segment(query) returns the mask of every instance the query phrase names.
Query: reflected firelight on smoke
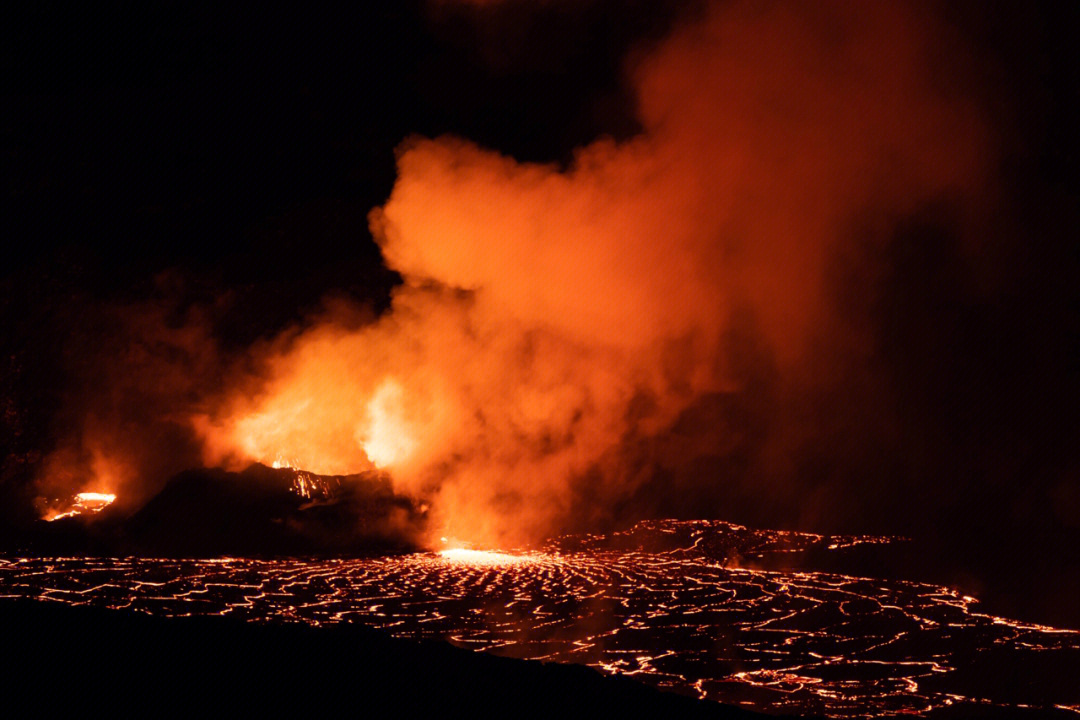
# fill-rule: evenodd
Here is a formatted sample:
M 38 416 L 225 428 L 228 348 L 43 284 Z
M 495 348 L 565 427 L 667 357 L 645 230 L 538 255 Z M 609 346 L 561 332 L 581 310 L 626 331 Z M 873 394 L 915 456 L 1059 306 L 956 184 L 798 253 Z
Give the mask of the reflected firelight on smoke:
M 739 332 L 751 333 L 791 394 L 845 380 L 822 376 L 810 358 L 817 348 L 859 348 L 862 341 L 830 318 L 829 270 L 843 240 L 866 218 L 898 218 L 941 196 L 978 200 L 990 137 L 979 113 L 964 99 L 941 93 L 935 82 L 941 61 L 925 51 L 944 36 L 930 15 L 910 6 L 840 4 L 777 6 L 759 12 L 717 3 L 698 22 L 682 27 L 631 70 L 643 132 L 622 142 L 604 138 L 578 149 L 567 167 L 522 162 L 459 138 L 409 138 L 398 150 L 398 178 L 388 201 L 368 216 L 387 265 L 403 276 L 386 313 L 361 327 L 331 311 L 256 357 L 256 377 L 196 420 L 207 464 L 269 462 L 281 454 L 309 473 L 344 475 L 377 468 L 391 475 L 395 492 L 431 501 L 433 525 L 453 524 L 455 533 L 490 548 L 527 545 L 564 528 L 578 508 L 583 481 L 597 517 L 635 493 L 648 476 L 626 450 L 671 433 L 679 418 L 704 399 L 737 392 L 748 382 L 739 362 Z M 686 451 L 659 452 L 655 463 L 680 466 Z M 718 425 L 699 450 L 723 446 Z M 787 457 L 780 435 L 767 453 Z M 884 231 L 864 242 L 886 243 Z M 753 318 L 741 331 L 736 316 Z
M 392 380 L 388 380 L 381 385 L 368 405 L 368 428 L 361 435 L 360 444 L 367 456 L 378 468 L 383 469 L 405 460 L 411 455 L 417 444 L 410 434 L 408 426 L 402 418 L 402 400 L 404 392 L 400 384 Z
M 627 67 L 641 132 L 628 139 L 600 138 L 576 150 L 566 165 L 522 162 L 458 137 L 408 138 L 397 150 L 397 179 L 388 200 L 369 214 L 370 231 L 389 268 L 402 276 L 386 311 L 373 318 L 341 303 L 255 346 L 234 366 L 220 367 L 210 334 L 198 328 L 168 339 L 199 373 L 167 360 L 124 371 L 115 388 L 152 387 L 169 432 L 179 417 L 198 445 L 172 466 L 146 451 L 144 412 L 116 411 L 123 423 L 87 422 L 76 448 L 95 440 L 126 473 L 116 485 L 131 504 L 150 495 L 150 485 L 197 462 L 233 470 L 280 461 L 312 475 L 343 476 L 379 470 L 391 477 L 394 492 L 431 503 L 431 523 L 488 547 L 522 547 L 581 523 L 605 521 L 630 499 L 657 497 L 651 480 L 724 455 L 753 459 L 744 474 L 693 476 L 705 498 L 712 482 L 777 486 L 796 472 L 789 460 L 819 419 L 800 410 L 850 381 L 842 368 L 861 367 L 870 338 L 832 316 L 837 261 L 869 264 L 858 275 L 874 279 L 897 221 L 945 197 L 965 211 L 979 209 L 993 164 L 993 133 L 973 100 L 951 90 L 951 35 L 924 7 L 881 3 L 716 3 Z M 754 405 L 761 397 L 763 431 L 741 429 L 742 410 L 681 428 L 680 421 L 726 397 Z M 80 472 L 70 471 L 71 482 L 47 498 L 82 489 Z M 161 324 L 147 322 L 132 332 L 149 334 Z M 78 466 L 84 452 L 56 462 Z M 206 375 L 215 390 L 191 382 Z M 853 411 L 887 414 L 878 405 Z

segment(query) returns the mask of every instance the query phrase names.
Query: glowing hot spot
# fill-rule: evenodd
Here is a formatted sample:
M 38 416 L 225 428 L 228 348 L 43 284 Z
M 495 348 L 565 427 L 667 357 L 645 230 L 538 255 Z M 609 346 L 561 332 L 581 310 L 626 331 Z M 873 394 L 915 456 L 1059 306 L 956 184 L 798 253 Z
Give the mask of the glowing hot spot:
M 488 551 L 476 550 L 465 548 L 454 548 L 440 551 L 439 556 L 446 560 L 458 564 L 495 566 L 516 564 L 528 562 L 528 557 Z
M 94 510 L 99 510 L 115 501 L 117 495 L 109 493 L 83 492 L 76 495 L 77 503 L 84 508 Z
M 403 418 L 403 391 L 401 385 L 393 380 L 388 380 L 380 386 L 367 406 L 368 425 L 365 432 L 361 433 L 360 444 L 370 460 L 379 468 L 384 468 L 407 459 L 412 453 L 417 444 L 411 435 L 410 428 Z
M 86 513 L 98 513 L 116 500 L 116 495 L 111 493 L 83 492 L 75 495 L 72 504 L 64 511 L 54 510 L 46 514 L 43 519 L 51 522 L 66 517 L 70 517 Z

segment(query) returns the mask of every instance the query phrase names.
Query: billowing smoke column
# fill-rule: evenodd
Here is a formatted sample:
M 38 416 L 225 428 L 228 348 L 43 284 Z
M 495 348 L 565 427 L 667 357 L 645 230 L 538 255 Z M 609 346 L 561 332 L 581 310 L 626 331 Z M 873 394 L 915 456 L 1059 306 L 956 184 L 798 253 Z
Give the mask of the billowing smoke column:
M 837 276 L 855 276 L 871 287 L 853 300 L 871 302 L 880 260 L 898 222 L 929 207 L 945 206 L 962 221 L 984 196 L 993 139 L 972 101 L 957 90 L 963 80 L 953 37 L 923 12 L 900 3 L 751 3 L 714 4 L 629 68 L 642 132 L 627 141 L 600 140 L 578 150 L 567 167 L 521 163 L 460 138 L 412 138 L 399 147 L 397 182 L 386 204 L 370 213 L 370 227 L 389 265 L 404 277 L 387 313 L 358 324 L 355 309 L 340 308 L 249 352 L 240 369 L 227 370 L 194 321 L 146 342 L 147 363 L 117 362 L 123 382 L 86 381 L 88 392 L 105 387 L 115 403 L 87 402 L 74 406 L 143 408 L 92 419 L 78 441 L 46 462 L 46 489 L 65 482 L 57 467 L 88 460 L 109 475 L 105 488 L 91 467 L 71 490 L 126 493 L 171 457 L 181 470 L 193 454 L 160 452 L 172 436 L 150 412 L 194 429 L 203 463 L 236 467 L 255 461 L 338 475 L 385 467 L 399 491 L 432 499 L 436 532 L 482 543 L 511 544 L 563 528 L 607 522 L 651 493 L 661 513 L 682 497 L 686 511 L 712 515 L 725 509 L 694 504 L 713 489 L 738 485 L 767 504 L 780 487 L 798 496 L 790 465 L 791 448 L 841 433 L 830 424 L 835 413 L 888 437 L 888 396 L 877 392 L 870 361 L 866 328 L 837 314 Z
M 632 70 L 643 133 L 625 143 L 602 139 L 578 150 L 568 168 L 522 163 L 458 138 L 410 139 L 399 148 L 399 177 L 387 204 L 371 213 L 371 228 L 389 264 L 405 277 L 387 314 L 357 331 L 331 314 L 304 332 L 284 338 L 259 361 L 259 391 L 228 396 L 220 407 L 197 418 L 209 463 L 285 462 L 320 473 L 352 473 L 373 464 L 390 469 L 398 489 L 434 498 L 439 531 L 494 544 L 533 538 L 574 518 L 601 516 L 635 493 L 660 455 L 702 452 L 701 447 L 657 442 L 706 398 L 747 391 L 748 378 L 762 374 L 739 351 L 749 331 L 782 394 L 844 382 L 828 358 L 859 353 L 859 334 L 834 320 L 829 274 L 857 235 L 864 258 L 883 246 L 895 221 L 943 199 L 962 209 L 979 197 L 986 172 L 989 133 L 967 98 L 951 94 L 956 78 L 946 56 L 952 40 L 926 16 L 901 4 L 738 3 L 719 5 L 675 33 Z M 727 426 L 703 430 L 707 452 L 723 452 Z M 729 481 L 721 475 L 696 478 L 703 486 Z

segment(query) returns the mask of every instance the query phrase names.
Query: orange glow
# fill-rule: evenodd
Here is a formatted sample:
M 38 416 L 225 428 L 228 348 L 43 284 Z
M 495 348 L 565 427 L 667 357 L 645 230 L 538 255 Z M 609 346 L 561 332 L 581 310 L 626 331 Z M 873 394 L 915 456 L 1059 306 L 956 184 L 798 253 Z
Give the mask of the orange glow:
M 803 395 L 847 384 L 840 361 L 864 352 L 865 330 L 835 317 L 836 276 L 857 249 L 858 275 L 872 283 L 897 219 L 947 198 L 960 212 L 985 199 L 993 138 L 980 111 L 949 76 L 951 38 L 920 6 L 901 3 L 715 3 L 703 8 L 626 68 L 642 132 L 621 142 L 603 137 L 577 149 L 564 165 L 525 163 L 457 137 L 409 138 L 397 149 L 397 180 L 387 201 L 369 215 L 369 226 L 389 268 L 402 276 L 386 311 L 376 317 L 343 301 L 235 357 L 216 348 L 212 324 L 194 316 L 177 328 L 162 308 L 123 317 L 130 355 L 95 372 L 80 406 L 90 409 L 80 431 L 44 464 L 39 484 L 42 498 L 61 498 L 88 486 L 116 491 L 134 508 L 175 472 L 200 464 L 238 469 L 256 461 L 331 476 L 385 469 L 397 491 L 431 503 L 431 524 L 490 547 L 518 547 L 576 524 L 608 519 L 646 484 L 704 458 L 734 453 L 755 463 L 754 483 L 791 477 L 792 447 L 808 434 Z M 690 441 L 677 423 L 704 403 L 745 392 L 764 396 L 762 431 L 747 432 L 722 419 L 689 423 L 708 427 Z M 687 482 L 726 483 L 732 478 L 707 473 Z
M 289 333 L 256 358 L 255 375 L 195 420 L 208 464 L 282 461 L 318 474 L 348 474 L 376 467 L 388 469 L 397 491 L 432 500 L 434 524 L 487 546 L 512 547 L 543 537 L 578 507 L 580 482 L 601 509 L 631 495 L 644 475 L 620 449 L 665 431 L 702 396 L 740 390 L 744 374 L 726 338 L 750 331 L 783 377 L 802 378 L 808 349 L 846 341 L 827 314 L 826 275 L 853 223 L 866 217 L 895 216 L 943 194 L 975 193 L 983 177 L 985 129 L 969 105 L 939 93 L 926 39 L 935 33 L 931 19 L 906 6 L 887 4 L 780 4 L 753 11 L 736 3 L 714 6 L 699 23 L 683 27 L 632 69 L 644 133 L 621 144 L 605 138 L 579 149 L 568 168 L 520 162 L 457 138 L 409 139 L 398 149 L 398 180 L 386 204 L 370 213 L 370 227 L 387 260 L 404 278 L 385 314 L 359 329 L 339 307 L 302 331 Z M 673 448 L 674 463 L 730 443 L 718 436 L 702 450 Z M 747 330 L 732 318 L 751 317 Z
M 77 502 L 89 509 L 93 508 L 100 509 L 115 501 L 116 495 L 111 493 L 83 492 L 76 495 Z
M 454 548 L 440 551 L 438 555 L 449 562 L 466 565 L 495 566 L 513 565 L 528 562 L 529 558 L 525 556 L 512 555 L 503 553 L 462 548 Z
M 369 459 L 379 468 L 386 468 L 406 459 L 411 455 L 417 444 L 411 435 L 411 431 L 402 417 L 403 409 L 402 405 L 403 389 L 397 381 L 387 380 L 379 388 L 367 406 L 368 421 L 366 430 L 360 434 L 360 444 Z
M 1017 698 L 1012 687 L 997 688 L 1004 673 L 994 673 L 981 688 L 963 673 L 973 653 L 992 651 L 1005 669 L 1035 662 L 1048 669 L 1080 650 L 1080 633 L 982 614 L 970 598 L 944 586 L 814 571 L 719 569 L 707 548 L 725 546 L 724 537 L 770 554 L 777 546 L 815 553 L 838 541 L 882 541 L 886 538 L 825 536 L 752 530 L 724 523 L 661 521 L 620 532 L 622 550 L 611 549 L 602 534 L 557 538 L 541 552 L 518 555 L 463 549 L 366 559 L 272 559 L 18 558 L 0 561 L 0 595 L 124 609 L 142 605 L 155 616 L 244 614 L 249 621 L 300 622 L 321 628 L 342 622 L 359 623 L 406 638 L 447 640 L 466 647 L 547 662 L 585 663 L 604 672 L 629 675 L 664 688 L 729 703 L 753 701 L 753 710 L 832 717 L 889 717 L 934 715 L 937 708 L 960 704 L 962 716 L 996 710 L 1007 717 Z M 653 553 L 633 543 L 634 531 L 682 536 L 674 548 Z M 1033 686 L 1043 708 L 1055 700 L 1071 702 L 1072 682 Z M 921 642 L 904 641 L 916 632 Z M 1067 680 L 1071 665 L 1058 676 Z M 726 645 L 716 652 L 717 637 Z
M 75 495 L 72 504 L 63 510 L 51 509 L 41 518 L 51 522 L 62 518 L 91 513 L 97 513 L 115 501 L 117 496 L 113 493 L 91 492 L 82 492 Z

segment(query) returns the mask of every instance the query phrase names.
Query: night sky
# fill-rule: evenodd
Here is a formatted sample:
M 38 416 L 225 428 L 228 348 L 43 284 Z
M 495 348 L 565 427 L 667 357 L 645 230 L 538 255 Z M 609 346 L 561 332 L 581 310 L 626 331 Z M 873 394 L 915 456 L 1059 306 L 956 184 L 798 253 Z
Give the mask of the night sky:
M 118 309 L 154 304 L 165 324 L 183 325 L 196 310 L 227 364 L 338 298 L 384 312 L 400 276 L 386 267 L 368 227 L 368 212 L 386 201 L 395 183 L 395 150 L 408 136 L 459 136 L 524 162 L 569 164 L 576 149 L 602 136 L 626 141 L 642 131 L 624 68 L 662 40 L 676 21 L 703 12 L 697 2 L 507 2 L 477 9 L 470 4 L 393 2 L 345 11 L 280 13 L 260 8 L 203 10 L 177 3 L 147 9 L 143 4 L 74 13 L 40 2 L 2 19 L 2 249 L 0 309 L 3 523 L 14 528 L 33 516 L 33 483 L 42 461 L 80 420 L 104 357 L 122 359 L 129 336 L 116 324 Z M 603 519 L 616 525 L 650 515 L 707 516 L 766 527 L 906 534 L 940 549 L 944 576 L 999 596 L 1006 610 L 1080 628 L 1080 366 L 1080 155 L 1078 151 L 1078 5 L 1064 3 L 946 3 L 940 14 L 974 48 L 969 89 L 999 133 L 999 194 L 983 252 L 973 264 L 949 225 L 949 207 L 923 207 L 896 224 L 873 278 L 839 264 L 833 276 L 837 317 L 866 330 L 874 377 L 889 387 L 890 445 L 878 449 L 855 409 L 859 387 L 810 397 L 814 417 L 841 416 L 798 461 L 795 475 L 783 485 L 754 483 L 753 439 L 770 433 L 770 381 L 746 340 L 748 369 L 738 401 L 700 401 L 683 415 L 683 425 L 734 426 L 749 450 L 707 454 L 689 467 L 659 469 Z M 732 482 L 698 484 L 701 476 L 731 476 Z M 185 445 L 190 437 L 161 436 L 155 442 Z M 873 303 L 864 303 L 864 283 L 874 284 Z M 207 383 L 225 382 L 225 371 L 207 374 Z M 660 452 L 638 445 L 628 455 Z

